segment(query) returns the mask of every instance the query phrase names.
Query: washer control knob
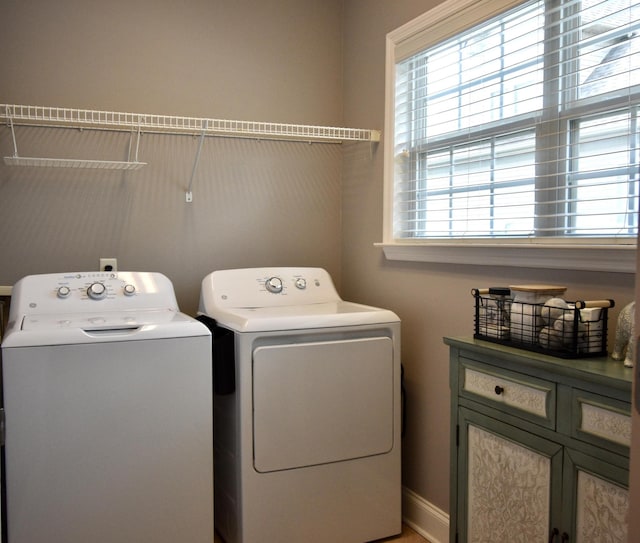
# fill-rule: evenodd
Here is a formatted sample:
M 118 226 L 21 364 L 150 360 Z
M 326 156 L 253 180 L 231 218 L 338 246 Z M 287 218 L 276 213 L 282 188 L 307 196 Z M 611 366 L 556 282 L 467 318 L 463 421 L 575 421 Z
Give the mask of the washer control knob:
M 91 299 L 98 300 L 105 298 L 107 293 L 107 289 L 105 285 L 99 282 L 95 282 L 90 285 L 87 290 L 87 294 Z
M 57 297 L 63 299 L 69 297 L 71 293 L 71 289 L 67 286 L 60 286 L 57 290 Z
M 282 280 L 277 277 L 270 277 L 265 282 L 265 286 L 268 291 L 272 293 L 278 294 L 278 293 L 282 292 L 283 288 Z
M 126 284 L 123 288 L 123 292 L 125 296 L 132 296 L 134 295 L 136 291 L 136 287 L 134 285 L 130 284 Z
M 305 279 L 303 278 L 297 278 L 295 282 L 295 285 L 298 289 L 303 290 L 306 288 L 307 284 Z

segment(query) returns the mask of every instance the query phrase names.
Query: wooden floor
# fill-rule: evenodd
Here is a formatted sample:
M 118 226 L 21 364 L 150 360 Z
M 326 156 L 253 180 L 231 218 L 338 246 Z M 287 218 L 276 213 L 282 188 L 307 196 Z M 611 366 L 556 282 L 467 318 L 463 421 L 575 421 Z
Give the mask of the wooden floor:
M 377 543 L 395 542 L 408 543 L 429 543 L 427 539 L 424 538 L 418 534 L 413 530 L 404 524 L 402 526 L 402 533 L 398 536 L 381 540 Z
M 379 540 L 375 543 L 385 543 L 389 542 L 398 543 L 429 543 L 428 541 L 419 535 L 409 527 L 403 524 L 402 529 L 402 533 L 398 536 Z M 224 543 L 223 539 L 216 533 L 214 539 L 214 543 Z

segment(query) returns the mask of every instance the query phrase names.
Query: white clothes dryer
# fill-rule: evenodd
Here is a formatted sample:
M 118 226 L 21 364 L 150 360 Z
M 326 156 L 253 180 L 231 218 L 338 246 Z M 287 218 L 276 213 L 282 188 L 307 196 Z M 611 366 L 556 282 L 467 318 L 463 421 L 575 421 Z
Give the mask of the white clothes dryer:
M 26 276 L 13 287 L 9 326 L 2 345 L 2 384 L 6 422 L 6 495 L 8 543 L 53 543 L 174 542 L 212 543 L 214 534 L 213 517 L 212 404 L 211 333 L 200 322 L 179 312 L 171 282 L 162 274 L 134 272 L 86 272 Z
M 214 331 L 214 391 L 215 524 L 227 543 L 280 543 L 284 541 L 361 543 L 401 533 L 401 402 L 400 321 L 392 311 L 342 301 L 326 271 L 318 268 L 258 268 L 215 271 L 203 279 L 199 315 Z

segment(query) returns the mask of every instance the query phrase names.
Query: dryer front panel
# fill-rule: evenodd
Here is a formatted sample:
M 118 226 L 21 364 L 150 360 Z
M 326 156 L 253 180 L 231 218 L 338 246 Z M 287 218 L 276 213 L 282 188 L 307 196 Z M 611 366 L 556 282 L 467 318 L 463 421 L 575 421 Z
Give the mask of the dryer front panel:
M 393 351 L 392 339 L 387 336 L 346 340 L 263 346 L 257 347 L 253 353 L 253 393 L 254 467 L 259 472 L 270 472 L 341 461 L 387 453 L 393 448 L 394 390 Z

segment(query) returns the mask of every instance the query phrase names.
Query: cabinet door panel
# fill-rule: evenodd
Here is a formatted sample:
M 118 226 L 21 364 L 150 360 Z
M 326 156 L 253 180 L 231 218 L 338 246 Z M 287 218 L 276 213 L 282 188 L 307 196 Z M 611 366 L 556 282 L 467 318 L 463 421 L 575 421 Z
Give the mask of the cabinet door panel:
M 551 527 L 559 525 L 559 518 L 553 518 L 554 512 L 559 510 L 562 461 L 562 447 L 556 443 L 545 440 L 481 414 L 460 407 L 460 430 L 459 467 L 462 466 L 460 482 L 459 495 L 467 497 L 466 502 L 461 504 L 464 510 L 459 511 L 459 518 L 466 519 L 466 533 L 460 534 L 462 542 L 475 543 L 502 541 L 529 543 L 547 543 Z
M 577 543 L 627 543 L 627 534 L 629 498 L 628 485 L 628 470 L 614 466 L 575 450 L 568 450 L 565 455 L 564 480 L 565 486 L 574 498 L 575 510 L 567 512 L 572 515 L 565 520 L 565 525 L 574 527 L 575 536 L 573 540 Z

